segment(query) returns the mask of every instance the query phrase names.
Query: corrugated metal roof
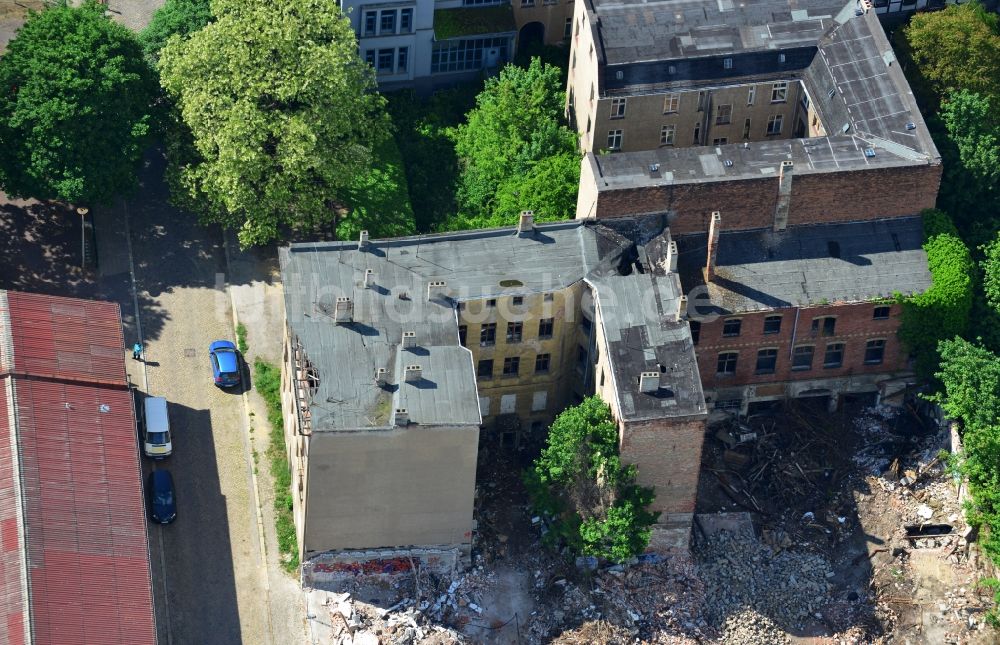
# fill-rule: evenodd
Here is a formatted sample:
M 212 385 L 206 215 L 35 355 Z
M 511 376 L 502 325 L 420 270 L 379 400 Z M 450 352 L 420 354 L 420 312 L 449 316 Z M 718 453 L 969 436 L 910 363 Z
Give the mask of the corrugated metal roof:
M 12 627 L 24 624 L 24 592 L 30 588 L 30 624 L 34 644 L 156 644 L 145 513 L 132 398 L 126 379 L 118 305 L 0 291 L 0 349 L 6 352 L 0 370 L 13 367 L 13 373 L 0 374 L 0 385 L 4 387 L 0 410 L 0 534 L 2 538 L 0 598 L 0 623 Z M 20 577 L 21 539 L 27 546 L 28 587 L 22 587 Z M 20 490 L 24 521 L 18 521 L 16 497 Z
M 7 342 L 0 342 L 0 353 L 14 352 L 12 356 L 0 357 L 0 365 L 16 373 L 56 379 L 81 380 L 86 382 L 125 385 L 124 344 L 118 304 L 8 291 L 0 293 L 7 298 L 0 298 L 0 325 L 5 317 L 9 322 Z

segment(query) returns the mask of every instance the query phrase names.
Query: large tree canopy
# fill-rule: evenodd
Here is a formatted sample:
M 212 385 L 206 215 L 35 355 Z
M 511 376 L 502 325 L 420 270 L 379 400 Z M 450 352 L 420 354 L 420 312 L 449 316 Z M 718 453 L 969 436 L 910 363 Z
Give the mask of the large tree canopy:
M 105 17 L 103 7 L 91 2 L 77 8 L 58 6 L 31 15 L 0 58 L 0 183 L 9 195 L 83 203 L 102 203 L 135 186 L 137 166 L 150 131 L 151 105 L 157 92 L 155 74 L 148 66 L 133 34 Z
M 212 17 L 210 5 L 210 0 L 166 0 L 165 4 L 155 12 L 149 24 L 140 34 L 139 39 L 145 53 L 153 60 L 158 59 L 159 53 L 171 36 L 176 35 L 183 38 L 199 30 L 208 24 Z
M 1000 28 L 997 15 L 987 12 L 977 1 L 960 5 L 952 5 L 943 11 L 915 14 L 904 32 L 909 55 L 917 65 L 919 77 L 912 79 L 925 84 L 940 98 L 950 91 L 964 89 L 987 95 L 1000 95 Z
M 170 178 L 175 200 L 201 214 L 205 220 L 237 228 L 242 245 L 265 243 L 277 237 L 280 226 L 309 227 L 333 223 L 344 191 L 368 170 L 373 145 L 387 133 L 383 99 L 375 91 L 373 71 L 358 58 L 355 34 L 333 0 L 287 0 L 277 3 L 260 0 L 215 0 L 211 7 L 217 19 L 185 40 L 171 39 L 160 53 L 161 83 L 177 107 L 179 118 L 189 130 L 175 129 Z
M 576 552 L 622 562 L 644 551 L 650 540 L 651 528 L 660 514 L 647 511 L 654 498 L 653 490 L 635 485 L 637 471 L 635 466 L 621 464 L 618 447 L 618 430 L 607 405 L 599 397 L 593 396 L 559 414 L 549 431 L 546 446 L 524 477 L 535 507 L 552 519 L 553 534 Z
M 463 213 L 449 224 L 454 228 L 515 224 L 519 210 L 532 209 L 540 221 L 573 217 L 580 174 L 575 135 L 562 124 L 563 95 L 559 68 L 542 64 L 536 57 L 526 69 L 512 65 L 506 66 L 497 77 L 488 80 L 465 124 L 455 130 L 456 151 L 462 164 L 457 196 Z

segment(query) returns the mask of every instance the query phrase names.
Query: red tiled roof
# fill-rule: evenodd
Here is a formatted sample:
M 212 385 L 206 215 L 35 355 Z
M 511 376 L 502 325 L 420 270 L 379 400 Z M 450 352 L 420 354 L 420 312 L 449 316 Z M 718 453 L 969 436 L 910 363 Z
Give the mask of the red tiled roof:
M 0 291 L 0 387 L 0 624 L 6 623 L 10 643 L 23 643 L 24 625 L 29 620 L 34 643 L 47 645 L 122 644 L 156 644 L 143 494 L 131 391 L 127 389 L 118 305 Z M 29 615 L 25 616 L 25 590 L 30 590 Z M 11 433 L 16 430 L 17 452 L 12 451 Z M 30 579 L 22 586 L 25 563 Z M 19 520 L 17 493 L 22 501 Z

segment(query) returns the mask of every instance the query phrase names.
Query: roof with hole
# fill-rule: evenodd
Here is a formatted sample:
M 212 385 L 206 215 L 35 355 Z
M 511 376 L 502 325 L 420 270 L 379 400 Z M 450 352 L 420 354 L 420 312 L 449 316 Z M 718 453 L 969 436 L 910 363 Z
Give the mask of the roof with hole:
M 483 230 L 374 241 L 361 251 L 357 242 L 294 244 L 280 251 L 288 329 L 317 375 L 307 400 L 312 431 L 390 428 L 396 409 L 407 409 L 410 422 L 421 424 L 477 424 L 481 422 L 472 354 L 459 344 L 457 305 L 462 302 L 559 290 L 594 276 L 599 299 L 609 302 L 607 325 L 616 339 L 638 348 L 638 356 L 626 351 L 621 357 L 623 372 L 639 374 L 653 343 L 677 339 L 678 345 L 664 344 L 664 352 L 690 350 L 688 325 L 659 325 L 671 305 L 662 300 L 662 308 L 648 311 L 610 300 L 618 293 L 643 293 L 650 288 L 651 276 L 642 274 L 618 275 L 618 264 L 636 242 L 604 225 L 593 225 L 572 221 L 537 225 L 532 233 L 521 235 L 513 228 Z M 354 309 L 353 322 L 334 322 L 337 298 L 351 297 Z M 421 377 L 408 383 L 404 375 L 407 365 L 420 365 Z M 654 236 L 662 231 L 662 221 L 651 230 L 638 226 L 632 236 Z M 415 347 L 402 348 L 402 333 L 415 332 Z M 683 381 L 701 399 L 696 367 L 693 378 Z M 691 412 L 684 405 L 661 411 L 668 416 Z M 436 281 L 446 284 L 428 298 L 428 287 Z M 383 386 L 375 383 L 378 368 L 386 369 Z M 365 273 L 371 270 L 372 286 L 364 288 Z
M 875 221 L 795 227 L 780 233 L 769 229 L 720 233 L 716 265 L 716 276 L 707 286 L 707 301 L 702 298 L 691 302 L 691 309 L 704 314 L 724 314 L 833 303 L 864 302 L 893 297 L 895 293 L 909 294 L 924 292 L 931 284 L 926 254 L 922 248 L 922 225 L 919 217 Z M 707 261 L 707 235 L 701 234 L 679 238 L 679 271 L 687 293 L 705 284 L 703 270 Z
M 125 371 L 125 357 L 118 305 L 109 303 L 0 291 L 0 539 L 0 619 L 6 627 L 6 642 L 63 645 L 156 643 L 145 514 L 133 406 Z

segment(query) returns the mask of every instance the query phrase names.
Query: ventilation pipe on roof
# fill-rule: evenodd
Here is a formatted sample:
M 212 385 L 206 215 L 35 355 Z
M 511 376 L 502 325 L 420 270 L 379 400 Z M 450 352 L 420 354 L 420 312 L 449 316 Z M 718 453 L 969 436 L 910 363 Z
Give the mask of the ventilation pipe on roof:
M 446 295 L 447 282 L 443 281 L 432 281 L 428 283 L 427 290 L 427 300 L 429 301 Z
M 364 288 L 369 289 L 373 287 L 375 283 L 375 275 L 373 269 L 368 269 L 365 271 L 364 282 Z
M 359 246 L 359 250 L 364 250 L 368 247 L 369 241 L 369 230 L 360 230 Z
M 422 380 L 422 367 L 419 365 L 407 365 L 405 368 L 405 375 L 404 377 L 406 382 L 414 382 Z
M 657 371 L 647 371 L 640 374 L 639 383 L 639 390 L 643 393 L 654 393 L 658 391 L 659 387 L 660 373 Z
M 408 409 L 404 408 L 396 408 L 394 416 L 394 424 L 397 426 L 407 426 L 410 420 L 409 417 Z
M 534 212 L 531 210 L 520 211 L 517 233 L 522 236 L 530 234 L 534 231 Z
M 674 318 L 674 322 L 681 322 L 686 311 L 687 307 L 688 300 L 687 296 L 681 295 L 677 301 L 677 308 L 675 312 Z
M 715 270 L 721 226 L 721 216 L 720 212 L 716 211 L 712 213 L 709 230 L 707 250 L 706 275 L 706 281 L 710 282 L 715 276 Z
M 417 346 L 416 337 L 416 333 L 413 331 L 404 331 L 402 335 L 402 348 L 407 349 L 412 348 Z
M 779 174 L 778 197 L 774 214 L 774 222 L 773 227 L 776 232 L 784 231 L 787 227 L 788 223 L 792 187 L 793 165 L 793 161 L 782 161 L 781 164 Z
M 350 297 L 337 297 L 335 302 L 334 319 L 335 323 L 346 323 L 353 322 L 354 316 L 354 303 Z

